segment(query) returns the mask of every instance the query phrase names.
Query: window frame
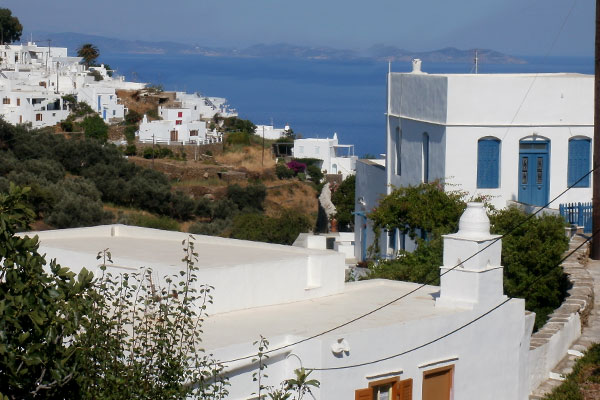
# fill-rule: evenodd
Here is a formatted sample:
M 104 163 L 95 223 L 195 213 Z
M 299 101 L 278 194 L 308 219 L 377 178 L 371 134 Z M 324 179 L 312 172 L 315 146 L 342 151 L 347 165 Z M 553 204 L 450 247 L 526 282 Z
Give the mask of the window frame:
M 577 136 L 569 139 L 568 144 L 567 178 L 567 186 L 575 188 L 591 188 L 591 181 L 589 171 L 591 170 L 592 162 L 592 139 L 585 136 Z M 587 142 L 586 148 L 587 152 L 586 156 L 587 166 L 583 167 L 582 165 L 574 166 L 574 163 L 581 159 L 574 159 L 572 152 L 574 151 L 572 148 L 572 144 L 578 143 L 582 143 Z M 586 173 L 589 174 L 582 179 L 581 178 Z M 574 183 L 581 179 L 581 181 L 576 184 Z M 580 170 L 581 168 L 585 169 L 586 171 Z
M 496 189 L 500 188 L 501 176 L 501 170 L 500 166 L 501 162 L 501 150 L 502 142 L 499 138 L 488 136 L 477 139 L 477 160 L 476 187 L 479 189 Z M 481 159 L 482 153 L 487 150 L 481 148 L 483 143 L 487 144 L 491 143 L 495 143 L 496 147 L 494 157 L 490 157 L 485 159 Z M 483 165 L 487 169 L 484 171 Z M 487 175 L 483 174 L 487 171 Z

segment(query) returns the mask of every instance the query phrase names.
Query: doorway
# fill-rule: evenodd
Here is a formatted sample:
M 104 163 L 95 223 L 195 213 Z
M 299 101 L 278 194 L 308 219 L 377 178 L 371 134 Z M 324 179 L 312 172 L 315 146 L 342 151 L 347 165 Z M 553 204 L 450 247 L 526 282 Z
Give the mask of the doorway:
M 548 202 L 549 186 L 549 141 L 521 141 L 519 145 L 519 188 L 518 201 L 529 205 L 542 206 Z

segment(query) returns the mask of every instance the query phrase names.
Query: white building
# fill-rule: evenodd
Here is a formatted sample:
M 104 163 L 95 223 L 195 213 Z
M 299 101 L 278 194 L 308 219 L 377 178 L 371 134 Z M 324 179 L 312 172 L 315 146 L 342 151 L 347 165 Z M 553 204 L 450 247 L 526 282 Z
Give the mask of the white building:
M 217 140 L 217 138 L 207 138 L 206 122 L 192 119 L 193 110 L 187 108 L 171 107 L 159 107 L 159 116 L 163 119 L 149 122 L 145 114 L 139 126 L 137 134 L 140 141 L 146 143 L 191 143 L 200 144 L 205 143 L 211 140 Z
M 209 121 L 216 115 L 227 118 L 237 116 L 237 112 L 228 105 L 226 98 L 208 97 L 204 97 L 197 93 L 192 94 L 183 92 L 176 92 L 176 101 L 180 102 L 182 107 L 185 108 L 190 109 L 194 120 L 198 120 Z
M 355 165 L 358 158 L 354 154 L 354 145 L 339 145 L 336 132 L 332 138 L 316 138 L 294 139 L 293 157 L 298 158 L 313 158 L 322 160 L 320 168 L 330 174 L 342 174 L 343 179 L 355 173 Z
M 462 190 L 474 197 L 486 195 L 495 207 L 502 208 L 512 201 L 535 206 L 543 206 L 575 183 L 575 187 L 550 204 L 551 208 L 557 209 L 560 203 L 592 201 L 591 175 L 577 181 L 590 171 L 592 157 L 594 76 L 566 73 L 540 74 L 428 74 L 420 72 L 420 62 L 412 73 L 389 73 L 388 78 L 388 116 L 386 170 L 385 180 L 379 183 L 369 179 L 367 185 L 358 190 L 358 181 L 365 180 L 357 176 L 357 211 L 360 207 L 358 200 L 362 198 L 365 202 L 362 209 L 367 213 L 376 206 L 378 197 L 389 193 L 395 187 L 408 186 L 438 180 L 445 185 L 446 190 Z M 381 248 L 381 254 L 403 248 L 404 238 L 398 238 Z M 365 237 L 369 246 L 372 242 L 372 231 L 367 230 L 362 235 L 357 229 L 356 236 L 357 244 Z
M 247 399 L 257 390 L 251 374 L 256 371 L 256 347 L 252 344 L 262 335 L 270 341 L 268 377 L 262 384 L 275 385 L 293 375 L 293 370 L 302 366 L 314 370 L 310 377 L 321 381 L 321 387 L 313 390 L 315 399 L 409 399 L 429 399 L 432 392 L 438 393 L 438 400 L 463 399 L 526 400 L 529 392 L 529 346 L 534 314 L 525 314 L 523 299 L 506 299 L 502 292 L 501 242 L 483 248 L 497 238 L 489 234 L 489 223 L 481 206 L 471 205 L 461 220 L 459 233 L 446 236 L 441 287 L 425 286 L 404 282 L 377 280 L 344 283 L 344 257 L 341 253 L 204 236 L 196 236 L 195 251 L 200 254 L 198 282 L 214 286 L 214 304 L 207 309 L 209 316 L 203 324 L 203 345 L 207 352 L 225 362 L 225 371 L 231 382 L 228 399 Z M 118 225 L 38 232 L 41 242 L 40 252 L 77 271 L 84 267 L 93 270 L 98 267 L 97 251 L 109 248 L 114 263 L 107 266 L 111 272 L 133 272 L 145 267 L 153 268 L 153 282 L 160 284 L 160 277 L 181 270 L 181 243 L 189 234 Z M 453 270 L 456 259 L 464 260 L 481 248 L 483 253 Z M 478 319 L 481 315 L 500 304 L 494 311 Z
M 269 125 L 256 125 L 256 129 L 254 134 L 259 137 L 271 140 L 275 140 L 279 139 L 283 137 L 290 131 L 290 126 L 285 124 L 284 128 L 275 128 L 273 124 Z

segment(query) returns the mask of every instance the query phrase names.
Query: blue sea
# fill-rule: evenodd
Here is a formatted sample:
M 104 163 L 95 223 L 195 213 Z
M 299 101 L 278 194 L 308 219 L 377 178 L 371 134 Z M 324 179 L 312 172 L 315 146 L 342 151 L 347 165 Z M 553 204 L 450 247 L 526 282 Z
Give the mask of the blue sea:
M 238 110 L 240 117 L 252 120 L 256 124 L 268 124 L 272 121 L 278 128 L 289 123 L 295 132 L 307 137 L 330 137 L 337 131 L 341 144 L 355 144 L 355 155 L 376 154 L 385 153 L 386 74 L 388 67 L 387 63 L 368 60 L 338 61 L 209 57 L 193 55 L 102 55 L 102 60 L 129 80 L 160 84 L 167 90 L 198 92 L 206 96 L 225 97 L 231 106 Z M 528 64 L 479 65 L 479 73 L 544 72 L 575 72 L 592 74 L 594 70 L 594 57 L 521 57 L 527 60 Z M 471 73 L 474 65 L 455 63 L 431 63 L 423 62 L 423 71 L 433 73 Z M 392 72 L 408 72 L 411 68 L 410 63 L 392 63 Z

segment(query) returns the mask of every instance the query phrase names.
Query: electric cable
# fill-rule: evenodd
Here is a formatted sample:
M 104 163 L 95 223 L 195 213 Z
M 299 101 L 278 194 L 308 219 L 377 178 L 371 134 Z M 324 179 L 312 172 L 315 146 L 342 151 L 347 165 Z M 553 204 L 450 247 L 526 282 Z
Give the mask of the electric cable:
M 297 345 L 319 337 L 351 324 L 393 304 L 407 297 L 433 282 L 437 278 L 431 278 L 404 294 L 386 303 L 343 323 L 328 329 L 291 343 L 268 350 L 262 353 L 267 354 Z M 593 172 L 597 168 L 593 168 L 571 185 L 564 190 L 543 206 L 510 229 L 505 233 L 494 239 L 488 244 L 472 255 L 440 274 L 440 277 L 450 272 L 479 254 L 503 238 L 509 235 L 522 225 L 526 223 L 571 189 Z M 255 355 L 249 355 L 221 362 L 224 364 L 240 361 L 255 357 Z
M 336 367 L 314 368 L 305 368 L 308 370 L 323 371 L 347 369 L 374 364 L 402 356 L 430 345 L 439 341 L 473 324 L 504 305 L 515 298 L 508 297 L 508 298 L 477 317 L 449 332 L 445 334 L 420 345 L 399 353 L 371 361 L 343 366 Z M 592 239 L 600 230 L 599 228 L 589 237 L 565 256 L 555 265 L 547 271 L 547 273 L 539 276 L 523 289 L 523 292 L 527 291 L 556 268 L 561 267 L 562 263 Z

